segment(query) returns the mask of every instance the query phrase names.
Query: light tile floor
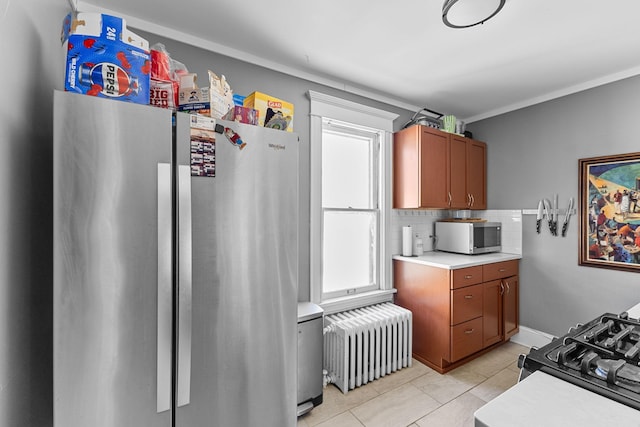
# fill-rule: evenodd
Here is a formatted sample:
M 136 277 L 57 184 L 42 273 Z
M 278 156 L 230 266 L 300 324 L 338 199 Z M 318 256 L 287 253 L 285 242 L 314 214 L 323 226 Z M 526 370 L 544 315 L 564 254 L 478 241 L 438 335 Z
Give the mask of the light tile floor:
M 442 375 L 422 364 L 414 359 L 411 367 L 403 369 L 350 391 L 345 396 L 334 384 L 324 388 L 323 403 L 309 413 L 298 419 L 297 427 L 450 427 L 474 426 L 473 413 L 479 408 L 515 384 L 519 373 L 516 362 L 519 354 L 528 353 L 530 348 L 508 342 L 496 349 L 460 367 Z

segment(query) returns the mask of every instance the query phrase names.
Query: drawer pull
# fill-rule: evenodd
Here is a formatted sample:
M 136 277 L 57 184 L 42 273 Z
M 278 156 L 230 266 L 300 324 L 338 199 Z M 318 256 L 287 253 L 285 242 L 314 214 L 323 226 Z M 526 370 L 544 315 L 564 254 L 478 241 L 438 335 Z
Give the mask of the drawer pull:
M 507 270 L 503 268 L 502 268 L 498 270 L 500 271 L 498 272 L 504 272 Z
M 472 299 L 473 297 L 473 295 L 465 295 L 464 298 L 467 299 Z
M 472 329 L 465 330 L 464 333 L 467 334 L 472 334 L 474 331 L 473 327 Z
M 470 275 L 465 275 L 464 278 L 466 279 L 470 279 L 474 276 Z

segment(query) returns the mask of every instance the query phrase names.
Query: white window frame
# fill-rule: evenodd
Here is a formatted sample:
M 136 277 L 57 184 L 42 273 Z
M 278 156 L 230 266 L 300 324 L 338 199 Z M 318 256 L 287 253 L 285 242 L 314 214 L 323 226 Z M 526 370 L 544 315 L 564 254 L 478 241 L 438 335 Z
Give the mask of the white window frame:
M 394 291 L 391 276 L 391 258 L 389 254 L 388 235 L 390 227 L 391 199 L 391 149 L 393 134 L 393 122 L 399 115 L 318 92 L 309 91 L 310 105 L 310 297 L 311 301 L 322 306 L 326 314 L 342 311 L 363 306 L 392 300 Z M 380 130 L 381 134 L 379 195 L 381 202 L 380 208 L 379 267 L 380 286 L 378 290 L 322 301 L 322 182 L 322 141 L 323 119 L 332 119 L 343 122 Z
M 322 224 L 323 246 L 325 242 L 326 220 L 328 213 L 356 213 L 356 212 L 373 214 L 376 226 L 375 244 L 376 248 L 373 262 L 375 271 L 374 280 L 367 285 L 354 286 L 351 290 L 342 289 L 332 292 L 322 291 L 322 300 L 333 299 L 355 294 L 380 290 L 381 275 L 380 264 L 381 259 L 380 252 L 380 240 L 383 229 L 380 216 L 381 208 L 380 192 L 382 173 L 380 152 L 382 134 L 380 130 L 360 126 L 350 123 L 346 123 L 333 119 L 323 118 L 323 145 L 325 135 L 334 133 L 343 135 L 347 137 L 360 138 L 369 141 L 369 163 L 374 166 L 369 169 L 369 178 L 370 190 L 367 207 L 355 207 L 325 205 L 326 200 L 322 200 Z M 326 277 L 322 276 L 322 282 L 326 286 Z M 324 255 L 326 248 L 322 247 Z M 325 191 L 324 187 L 318 190 Z

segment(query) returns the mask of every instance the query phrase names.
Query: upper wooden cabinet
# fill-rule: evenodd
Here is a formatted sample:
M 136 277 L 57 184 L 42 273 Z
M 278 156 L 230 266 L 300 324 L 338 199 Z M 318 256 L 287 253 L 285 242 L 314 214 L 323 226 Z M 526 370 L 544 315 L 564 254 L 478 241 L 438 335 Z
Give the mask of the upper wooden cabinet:
M 474 209 L 486 209 L 486 144 L 484 143 L 424 126 L 416 125 L 398 132 L 394 135 L 393 186 L 393 208 Z

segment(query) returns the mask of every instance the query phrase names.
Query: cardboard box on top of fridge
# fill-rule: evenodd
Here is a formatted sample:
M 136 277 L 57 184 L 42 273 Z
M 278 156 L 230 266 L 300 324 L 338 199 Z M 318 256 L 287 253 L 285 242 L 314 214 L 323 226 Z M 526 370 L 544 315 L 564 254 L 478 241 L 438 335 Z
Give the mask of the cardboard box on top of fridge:
M 254 125 L 258 125 L 259 117 L 259 111 L 252 108 L 234 105 L 222 118 L 226 120 L 234 121 L 242 123 Z
M 219 76 L 210 70 L 208 70 L 210 85 L 211 113 L 211 117 L 218 119 L 223 118 L 234 105 L 232 90 L 224 75 Z
M 206 116 L 210 115 L 210 102 L 209 89 L 208 87 L 200 88 L 196 85 L 197 74 L 193 73 L 188 73 L 180 76 L 180 81 L 178 97 L 178 110 L 195 114 L 196 113 L 201 114 Z
M 293 132 L 293 124 L 294 108 L 293 104 L 260 92 L 253 92 L 245 98 L 243 102 L 245 107 L 253 108 L 259 111 L 258 125 L 261 126 Z
M 61 39 L 66 53 L 65 90 L 100 97 L 144 104 L 149 104 L 150 53 L 148 41 L 128 30 L 124 19 L 106 14 L 94 13 L 71 12 L 64 19 Z

